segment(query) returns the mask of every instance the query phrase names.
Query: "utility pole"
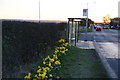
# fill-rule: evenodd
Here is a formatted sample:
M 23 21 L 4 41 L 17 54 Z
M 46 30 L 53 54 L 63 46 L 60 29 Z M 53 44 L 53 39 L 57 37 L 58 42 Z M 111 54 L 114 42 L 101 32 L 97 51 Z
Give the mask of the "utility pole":
M 39 24 L 40 22 L 40 0 L 39 1 Z

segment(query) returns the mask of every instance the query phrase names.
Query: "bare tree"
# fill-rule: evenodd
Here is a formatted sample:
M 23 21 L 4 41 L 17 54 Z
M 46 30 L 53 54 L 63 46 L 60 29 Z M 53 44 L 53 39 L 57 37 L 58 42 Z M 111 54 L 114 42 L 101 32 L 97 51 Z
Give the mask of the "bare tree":
M 105 23 L 109 23 L 111 19 L 111 17 L 108 13 L 107 15 L 103 16 L 103 22 Z

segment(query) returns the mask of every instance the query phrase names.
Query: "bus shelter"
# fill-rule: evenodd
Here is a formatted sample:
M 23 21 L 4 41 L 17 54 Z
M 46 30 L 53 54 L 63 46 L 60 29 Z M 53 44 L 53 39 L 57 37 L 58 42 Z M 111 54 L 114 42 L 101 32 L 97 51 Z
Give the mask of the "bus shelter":
M 68 22 L 67 33 L 67 38 L 69 43 L 75 45 L 76 47 L 76 43 L 78 42 L 79 33 L 79 29 L 81 20 L 82 19 L 84 18 L 68 18 Z

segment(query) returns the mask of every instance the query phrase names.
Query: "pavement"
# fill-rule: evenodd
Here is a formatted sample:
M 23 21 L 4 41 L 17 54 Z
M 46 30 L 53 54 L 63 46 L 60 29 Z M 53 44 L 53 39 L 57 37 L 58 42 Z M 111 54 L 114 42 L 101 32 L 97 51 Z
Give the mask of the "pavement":
M 94 42 L 93 33 L 92 32 L 88 32 L 89 34 L 90 35 L 86 36 L 85 37 L 85 33 L 79 33 L 84 35 L 80 38 L 79 39 L 77 43 L 76 44 L 77 47 L 84 49 L 95 49 L 94 44 L 93 40 Z M 85 42 L 86 38 L 87 36 L 87 42 L 86 40 Z
M 77 44 L 75 45 L 78 47 L 84 49 L 95 49 L 93 42 L 94 41 L 88 41 L 78 40 Z

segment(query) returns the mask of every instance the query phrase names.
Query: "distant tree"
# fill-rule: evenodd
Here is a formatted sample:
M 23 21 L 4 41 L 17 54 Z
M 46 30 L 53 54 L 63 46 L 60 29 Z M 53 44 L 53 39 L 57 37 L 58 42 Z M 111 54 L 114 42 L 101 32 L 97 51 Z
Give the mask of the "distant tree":
M 85 26 L 86 24 L 86 19 L 83 18 L 80 22 L 80 26 Z
M 111 19 L 111 17 L 108 13 L 107 15 L 103 16 L 103 22 L 105 23 L 109 23 Z
M 83 18 L 81 21 L 80 25 L 82 26 L 86 26 L 86 18 Z M 91 24 L 95 23 L 90 19 L 88 19 L 88 28 L 90 25 Z

